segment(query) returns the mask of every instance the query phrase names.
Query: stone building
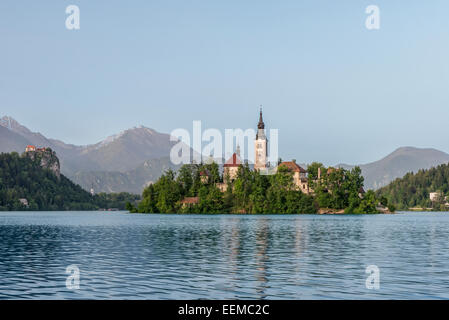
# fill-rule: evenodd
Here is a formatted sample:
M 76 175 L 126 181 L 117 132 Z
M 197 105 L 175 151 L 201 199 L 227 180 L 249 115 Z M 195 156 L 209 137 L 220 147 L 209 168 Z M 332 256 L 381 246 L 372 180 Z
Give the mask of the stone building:
M 223 176 L 224 183 L 228 183 L 228 179 L 231 181 L 235 180 L 237 176 L 238 168 L 242 163 L 240 156 L 239 147 L 237 147 L 237 149 L 235 153 L 227 160 L 223 166 L 224 167 Z
M 293 173 L 293 181 L 297 189 L 301 191 L 306 194 L 307 194 L 311 193 L 311 189 L 309 187 L 307 173 L 307 171 L 300 166 L 294 161 L 288 161 L 280 163 L 278 167 L 284 166 L 285 167 L 291 172 Z

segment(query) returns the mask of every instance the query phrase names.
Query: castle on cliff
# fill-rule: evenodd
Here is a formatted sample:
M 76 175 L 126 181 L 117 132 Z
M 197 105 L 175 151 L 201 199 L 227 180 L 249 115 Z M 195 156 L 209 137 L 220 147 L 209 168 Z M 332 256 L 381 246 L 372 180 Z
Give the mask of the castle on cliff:
M 35 160 L 39 161 L 42 168 L 48 169 L 53 172 L 53 173 L 59 180 L 61 175 L 60 170 L 60 164 L 59 160 L 56 155 L 56 152 L 49 148 L 46 147 L 40 148 L 35 147 L 37 146 L 31 145 L 26 146 L 24 156 L 28 157 L 34 161 Z

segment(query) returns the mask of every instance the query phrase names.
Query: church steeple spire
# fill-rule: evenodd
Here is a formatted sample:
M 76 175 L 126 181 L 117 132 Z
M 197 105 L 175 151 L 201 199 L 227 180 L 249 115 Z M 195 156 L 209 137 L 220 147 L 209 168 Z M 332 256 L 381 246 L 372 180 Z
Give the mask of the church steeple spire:
M 257 128 L 258 126 L 258 129 L 264 129 L 264 125 L 262 113 L 262 106 L 260 106 L 260 115 L 258 124 Z
M 267 139 L 265 133 L 265 126 L 263 120 L 262 110 L 262 106 L 260 106 L 260 111 L 259 120 L 257 128 L 258 128 L 256 135 L 256 140 L 254 141 L 255 145 L 255 159 L 254 168 L 255 170 L 266 169 L 267 167 Z

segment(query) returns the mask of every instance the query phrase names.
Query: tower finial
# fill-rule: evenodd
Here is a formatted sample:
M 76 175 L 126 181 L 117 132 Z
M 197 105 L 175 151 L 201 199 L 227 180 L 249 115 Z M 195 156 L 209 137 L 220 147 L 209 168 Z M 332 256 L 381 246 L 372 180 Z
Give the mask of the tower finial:
M 264 125 L 262 113 L 262 105 L 260 105 L 260 114 L 258 126 L 258 129 L 264 129 Z

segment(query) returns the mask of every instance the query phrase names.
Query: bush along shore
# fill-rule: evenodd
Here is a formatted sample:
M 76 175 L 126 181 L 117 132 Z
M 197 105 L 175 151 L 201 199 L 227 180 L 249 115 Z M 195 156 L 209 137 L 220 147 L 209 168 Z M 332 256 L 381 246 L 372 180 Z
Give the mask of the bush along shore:
M 241 164 L 238 169 L 234 180 L 220 174 L 219 167 L 216 163 L 183 165 L 177 172 L 168 170 L 154 183 L 145 188 L 142 195 L 142 199 L 136 206 L 128 202 L 126 209 L 133 213 L 205 213 L 209 214 L 230 213 L 259 214 L 297 214 L 301 213 L 358 214 L 391 213 L 395 211 L 394 205 L 389 204 L 386 197 L 378 197 L 373 190 L 363 191 L 363 179 L 360 168 L 356 167 L 350 171 L 340 168 L 326 168 L 320 163 L 313 163 L 308 167 L 307 186 L 307 193 L 294 183 L 294 174 L 288 167 L 279 165 L 273 174 L 265 175 L 256 170 L 251 170 L 247 164 Z

